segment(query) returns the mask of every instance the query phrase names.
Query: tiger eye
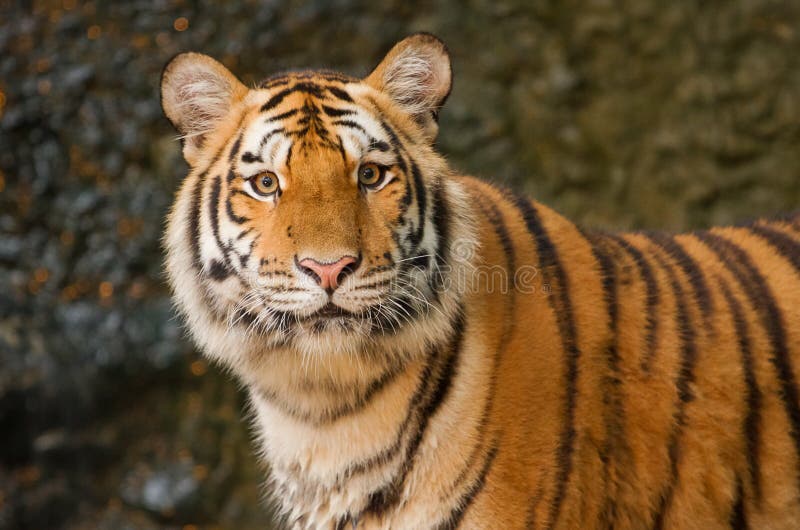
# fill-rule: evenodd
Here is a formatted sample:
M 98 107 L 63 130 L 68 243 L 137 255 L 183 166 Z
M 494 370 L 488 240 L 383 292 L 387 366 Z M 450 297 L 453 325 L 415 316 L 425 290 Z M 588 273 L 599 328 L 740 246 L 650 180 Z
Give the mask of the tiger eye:
M 263 196 L 268 196 L 274 194 L 278 188 L 278 180 L 276 175 L 269 171 L 264 171 L 250 178 L 250 182 L 253 190 L 256 194 Z
M 383 171 L 377 164 L 369 163 L 361 166 L 358 171 L 358 177 L 360 185 L 369 186 L 374 186 L 380 182 Z

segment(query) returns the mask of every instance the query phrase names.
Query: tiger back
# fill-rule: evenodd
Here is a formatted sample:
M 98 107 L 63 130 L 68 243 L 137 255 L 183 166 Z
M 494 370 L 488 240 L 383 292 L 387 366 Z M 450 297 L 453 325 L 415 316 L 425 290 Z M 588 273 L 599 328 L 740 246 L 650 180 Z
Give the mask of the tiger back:
M 653 232 L 613 233 L 583 229 L 543 205 L 452 170 L 434 148 L 439 111 L 451 89 L 451 63 L 445 45 L 429 34 L 416 34 L 398 43 L 368 77 L 359 79 L 328 71 L 302 71 L 276 75 L 250 90 L 213 58 L 182 53 L 164 69 L 161 104 L 180 134 L 190 171 L 177 193 L 164 238 L 167 271 L 175 302 L 199 348 L 248 388 L 259 454 L 269 466 L 269 486 L 288 528 L 796 528 L 800 520 L 800 402 L 796 385 L 800 360 L 800 216 L 677 235 Z

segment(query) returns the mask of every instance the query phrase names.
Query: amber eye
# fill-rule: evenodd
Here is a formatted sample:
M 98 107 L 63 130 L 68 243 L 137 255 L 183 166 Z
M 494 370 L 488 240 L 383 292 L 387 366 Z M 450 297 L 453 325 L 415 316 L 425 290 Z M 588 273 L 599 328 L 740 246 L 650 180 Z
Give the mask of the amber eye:
M 253 192 L 259 196 L 266 197 L 273 195 L 278 189 L 278 178 L 273 172 L 267 171 L 263 171 L 248 179 Z
M 385 168 L 373 163 L 368 163 L 360 166 L 358 172 L 358 176 L 359 184 L 369 188 L 375 187 L 380 184 L 383 179 L 385 172 Z

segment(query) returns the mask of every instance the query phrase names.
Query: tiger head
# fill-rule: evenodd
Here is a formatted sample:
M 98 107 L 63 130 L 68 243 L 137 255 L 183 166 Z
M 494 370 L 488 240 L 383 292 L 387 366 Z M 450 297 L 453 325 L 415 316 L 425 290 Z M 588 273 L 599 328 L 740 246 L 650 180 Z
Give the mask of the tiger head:
M 276 75 L 250 90 L 220 63 L 196 52 L 178 55 L 164 68 L 161 89 L 164 112 L 182 136 L 183 154 L 190 167 L 170 214 L 165 240 L 168 276 L 180 310 L 187 317 L 191 331 L 207 351 L 237 349 L 236 340 L 270 348 L 293 347 L 309 353 L 322 350 L 359 351 L 388 337 L 406 336 L 424 340 L 438 333 L 431 323 L 454 308 L 447 279 L 453 267 L 451 243 L 468 225 L 459 208 L 459 188 L 447 178 L 447 165 L 433 149 L 439 111 L 451 89 L 451 64 L 445 46 L 434 36 L 419 33 L 398 43 L 370 75 L 362 80 L 327 71 L 302 71 Z

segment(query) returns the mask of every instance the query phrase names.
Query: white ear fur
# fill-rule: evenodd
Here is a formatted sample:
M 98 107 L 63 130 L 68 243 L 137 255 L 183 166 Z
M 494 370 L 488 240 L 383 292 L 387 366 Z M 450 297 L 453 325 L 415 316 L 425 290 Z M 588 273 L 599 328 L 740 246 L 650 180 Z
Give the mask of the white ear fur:
M 452 75 L 449 55 L 445 46 L 439 39 L 429 34 L 415 34 L 397 43 L 378 66 L 366 79 L 367 83 L 388 94 L 393 101 L 420 123 L 432 139 L 436 135 L 438 112 L 449 94 L 452 86 Z
M 165 67 L 161 82 L 161 99 L 164 112 L 184 140 L 184 155 L 191 164 L 201 146 L 206 135 L 213 130 L 230 111 L 233 105 L 247 94 L 247 88 L 224 66 L 208 56 L 195 53 L 185 53 L 177 56 Z

